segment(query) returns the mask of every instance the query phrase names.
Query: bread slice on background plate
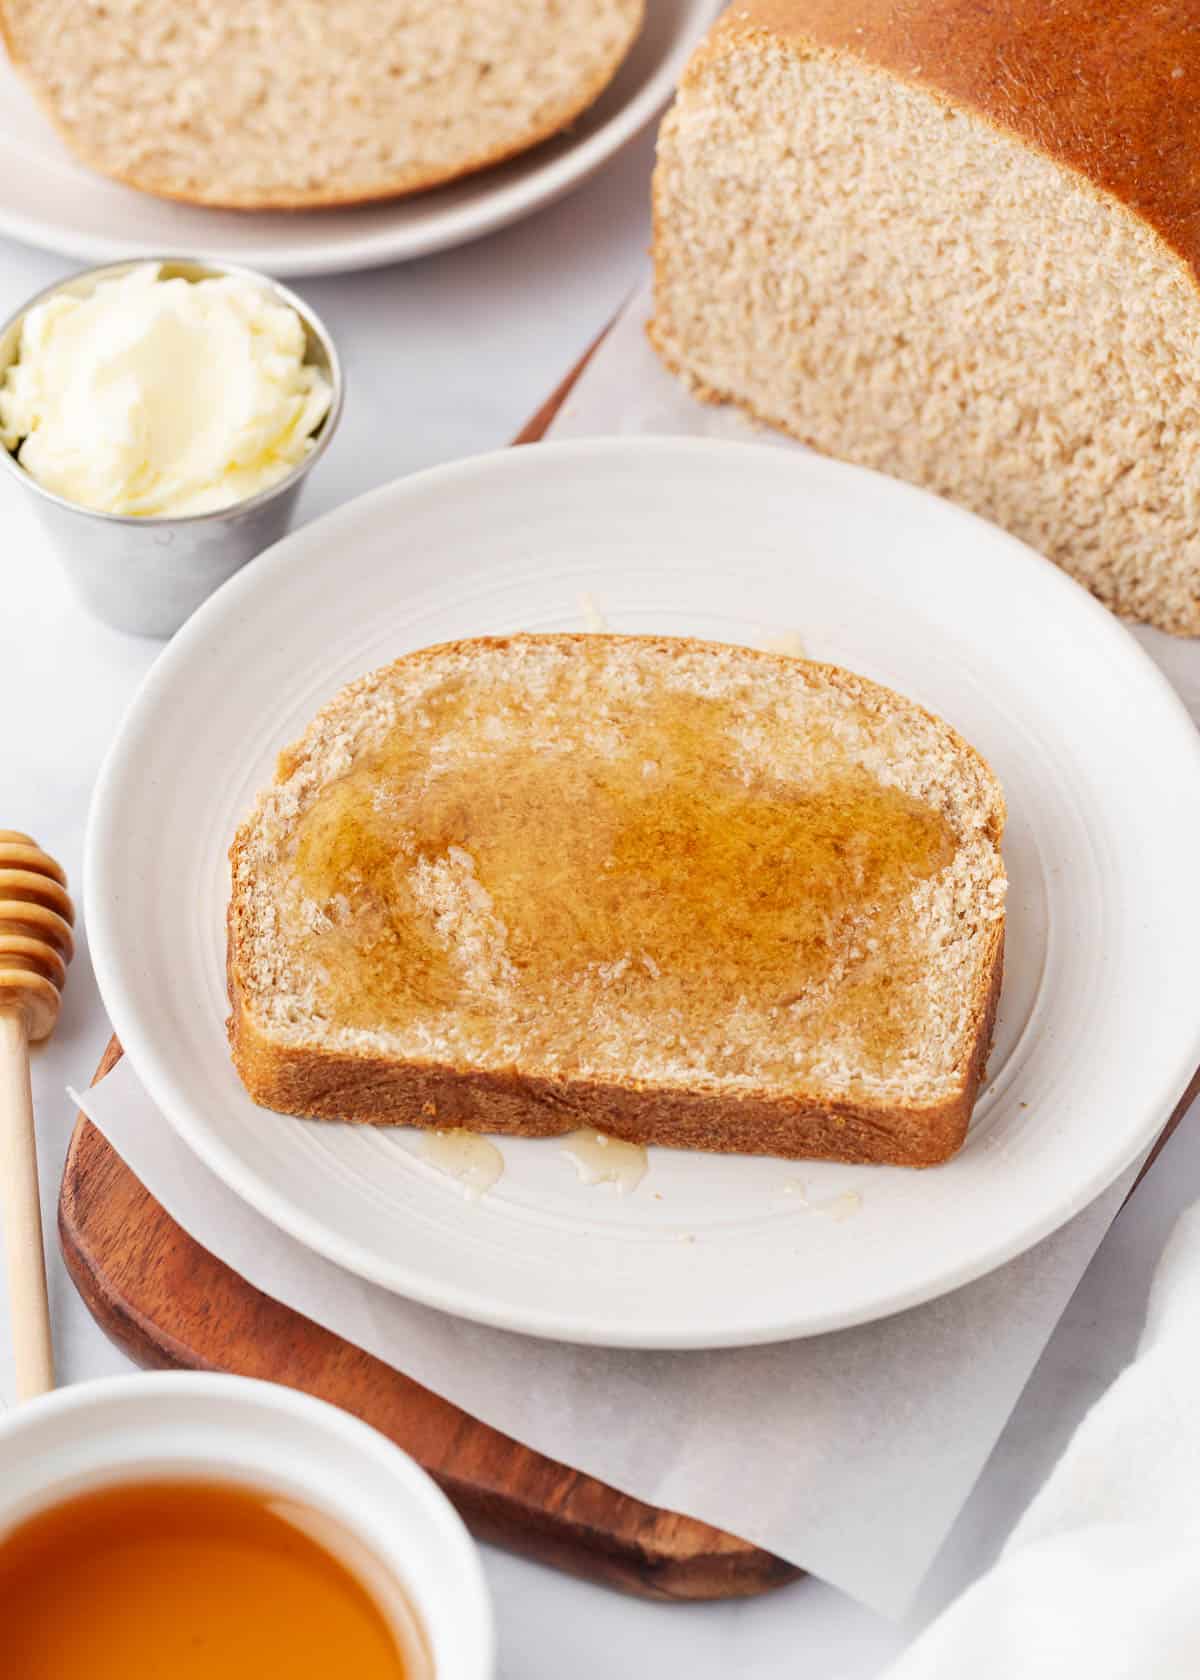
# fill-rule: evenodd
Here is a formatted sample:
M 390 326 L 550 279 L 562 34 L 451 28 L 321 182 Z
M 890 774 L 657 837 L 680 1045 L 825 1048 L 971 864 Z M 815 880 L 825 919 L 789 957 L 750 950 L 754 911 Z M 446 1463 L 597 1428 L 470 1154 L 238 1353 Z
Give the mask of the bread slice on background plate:
M 1181 0 L 980 0 L 736 0 L 695 54 L 661 134 L 654 190 L 655 309 L 651 335 L 664 360 L 706 398 L 732 401 L 823 451 L 921 484 L 1002 525 L 1061 565 L 1114 610 L 1181 635 L 1200 635 L 1200 39 L 1196 7 Z
M 276 778 L 233 841 L 228 961 L 233 1062 L 255 1102 L 296 1115 L 539 1136 L 590 1126 L 631 1141 L 709 1150 L 924 1165 L 943 1160 L 961 1146 L 988 1054 L 1001 977 L 1004 922 L 1003 795 L 989 766 L 946 724 L 893 692 L 833 666 L 689 639 L 553 635 L 467 640 L 412 653 L 346 687 L 280 758 Z
M 322 207 L 405 195 L 488 167 L 558 132 L 597 99 L 614 75 L 641 27 L 645 0 L 194 0 L 112 0 L 103 6 L 70 0 L 0 0 L 0 23 L 11 57 L 70 148 L 88 166 L 146 192 L 202 205 L 251 209 Z

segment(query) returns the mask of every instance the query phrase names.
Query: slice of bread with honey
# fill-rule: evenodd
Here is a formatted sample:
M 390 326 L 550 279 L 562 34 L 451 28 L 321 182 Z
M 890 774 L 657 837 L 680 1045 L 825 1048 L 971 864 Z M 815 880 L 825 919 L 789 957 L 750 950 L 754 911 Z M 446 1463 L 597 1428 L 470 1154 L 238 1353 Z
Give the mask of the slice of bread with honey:
M 192 203 L 243 209 L 323 207 L 405 195 L 480 170 L 559 132 L 598 98 L 623 61 L 641 26 L 645 0 L 339 0 L 123 0 L 106 5 L 59 0 L 0 0 L 0 30 L 13 62 L 80 161 L 135 188 Z
M 988 1052 L 1001 975 L 1004 925 L 1003 797 L 990 767 L 946 724 L 897 694 L 843 670 L 774 654 L 687 639 L 554 635 L 468 640 L 415 652 L 343 689 L 290 750 L 233 844 L 228 956 L 233 1061 L 256 1102 L 298 1115 L 540 1136 L 588 1125 L 628 1140 L 699 1149 L 919 1165 L 941 1162 L 962 1144 Z

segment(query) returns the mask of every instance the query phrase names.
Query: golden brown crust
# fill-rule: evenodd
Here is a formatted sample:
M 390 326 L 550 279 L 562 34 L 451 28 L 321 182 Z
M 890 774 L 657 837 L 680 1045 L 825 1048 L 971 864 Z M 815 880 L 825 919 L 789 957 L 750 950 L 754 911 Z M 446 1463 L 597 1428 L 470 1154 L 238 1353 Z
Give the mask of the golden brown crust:
M 970 1033 L 958 1090 L 942 1102 L 920 1106 L 830 1099 L 815 1093 L 779 1093 L 766 1088 L 741 1094 L 646 1083 L 634 1079 L 548 1078 L 523 1074 L 516 1066 L 498 1072 L 278 1041 L 258 1023 L 238 965 L 238 951 L 246 948 L 249 908 L 244 894 L 235 890 L 228 908 L 227 979 L 231 1010 L 227 1025 L 234 1064 L 253 1101 L 284 1113 L 362 1123 L 454 1127 L 486 1133 L 535 1137 L 561 1135 L 586 1124 L 628 1141 L 710 1151 L 920 1166 L 943 1162 L 961 1147 L 984 1074 L 1003 974 L 1004 919 L 992 923 L 970 1012 Z M 419 650 L 395 664 L 419 661 L 483 645 L 499 649 L 529 637 L 486 637 Z M 277 781 L 285 780 L 306 760 L 315 739 L 320 717 L 303 737 L 280 756 Z M 934 722 L 962 754 L 987 769 L 985 760 L 944 721 L 907 699 L 902 704 Z M 830 666 L 818 666 L 829 681 L 896 696 L 863 678 Z M 235 880 L 242 879 L 241 861 L 255 824 L 254 816 L 238 831 L 230 850 Z M 353 706 L 356 696 L 386 675 L 374 672 L 342 692 L 332 706 Z M 984 826 L 991 842 L 998 845 L 1005 822 L 999 793 Z M 691 638 L 614 638 L 676 647 L 704 645 Z M 739 649 L 748 656 L 778 664 L 785 656 L 764 650 Z M 585 636 L 560 635 L 554 642 L 584 642 Z
M 413 196 L 498 166 L 556 137 L 600 98 L 628 56 L 645 19 L 640 14 L 637 27 L 608 63 L 599 67 L 593 77 L 519 140 L 491 147 L 446 168 L 409 171 L 365 192 L 336 193 L 320 190 L 248 195 L 232 194 L 215 182 L 192 194 L 150 177 L 103 169 L 77 142 L 73 131 L 63 120 L 33 70 L 21 56 L 7 14 L 11 0 L 0 0 L 0 45 L 61 140 L 80 163 L 125 186 L 168 201 L 212 209 L 250 212 L 353 208 Z
M 800 45 L 847 52 L 967 109 L 1066 166 L 1137 214 L 1200 276 L 1200 99 L 1200 29 L 1190 0 L 1139 0 L 1109 5 L 1086 0 L 898 0 L 735 0 L 689 67 L 689 77 L 740 33 L 765 31 Z
M 961 1148 L 986 1067 L 1003 973 L 1003 924 L 997 924 L 976 1008 L 974 1045 L 959 1093 L 939 1104 L 918 1108 L 752 1093 L 744 1095 L 644 1086 L 635 1081 L 551 1080 L 523 1076 L 518 1069 L 492 1072 L 278 1044 L 256 1027 L 231 970 L 232 1013 L 228 1025 L 233 1062 L 252 1099 L 261 1106 L 304 1117 L 361 1123 L 458 1128 L 487 1134 L 534 1137 L 558 1136 L 587 1125 L 629 1142 L 707 1151 L 921 1167 L 942 1163 Z

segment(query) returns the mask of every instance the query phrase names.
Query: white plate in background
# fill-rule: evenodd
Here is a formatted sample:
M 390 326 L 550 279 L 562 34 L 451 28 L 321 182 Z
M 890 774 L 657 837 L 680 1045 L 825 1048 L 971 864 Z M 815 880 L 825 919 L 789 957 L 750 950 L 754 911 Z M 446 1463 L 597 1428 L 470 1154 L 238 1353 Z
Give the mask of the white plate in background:
M 97 784 L 87 848 L 85 900 L 95 971 L 116 1032 L 161 1111 L 213 1171 L 264 1215 L 338 1264 L 433 1306 L 526 1333 L 615 1345 L 691 1348 L 781 1339 L 858 1323 L 934 1297 L 1014 1257 L 1081 1209 L 1152 1141 L 1200 1060 L 1194 953 L 1200 943 L 1200 737 L 1162 675 L 1117 621 L 1048 562 L 976 517 L 902 483 L 808 453 L 699 440 L 640 438 L 543 445 L 441 467 L 378 490 L 293 534 L 222 588 L 165 650 L 134 702 Z M 795 631 L 809 652 L 890 684 L 942 714 L 991 760 L 1007 793 L 1010 890 L 1006 976 L 990 1073 L 964 1150 L 949 1164 L 923 1172 L 650 1150 L 650 1172 L 631 1196 L 579 1183 L 557 1140 L 504 1140 L 505 1177 L 477 1204 L 422 1159 L 414 1132 L 296 1120 L 254 1108 L 235 1075 L 225 1043 L 224 922 L 228 843 L 284 746 L 342 684 L 411 648 L 476 633 L 581 628 L 589 595 L 616 631 L 690 634 L 745 643 Z M 798 1179 L 811 1203 L 862 1204 L 842 1220 L 800 1204 Z
M 502 165 L 415 197 L 353 207 L 297 212 L 235 212 L 179 204 L 133 190 L 83 167 L 61 140 L 0 48 L 0 233 L 92 263 L 148 255 L 208 258 L 244 264 L 283 277 L 343 272 L 418 257 L 465 242 L 509 224 L 579 185 L 648 124 L 669 99 L 690 51 L 719 10 L 719 0 L 649 0 L 644 28 L 611 84 L 565 133 Z

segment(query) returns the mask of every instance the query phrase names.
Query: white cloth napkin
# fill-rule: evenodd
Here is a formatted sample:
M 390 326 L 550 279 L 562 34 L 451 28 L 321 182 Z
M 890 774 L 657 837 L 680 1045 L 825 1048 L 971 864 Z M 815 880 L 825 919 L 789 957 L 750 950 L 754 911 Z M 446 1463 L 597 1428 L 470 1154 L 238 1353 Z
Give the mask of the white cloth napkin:
M 892 1670 L 890 1680 L 1058 1680 L 1077 1675 L 1096 1680 L 1190 1680 L 1200 1673 L 1200 1207 L 1194 1207 L 1179 1221 L 1158 1268 L 1138 1357 L 1087 1415 L 1056 1468 L 1013 1533 L 998 1563 L 930 1628 Z
M 1062 1230 L 1002 1270 L 939 1301 L 871 1326 L 775 1347 L 701 1353 L 657 1354 L 578 1348 L 532 1340 L 456 1321 L 367 1285 L 308 1252 L 240 1203 L 176 1140 L 124 1062 L 81 1103 L 147 1188 L 192 1236 L 266 1292 L 358 1344 L 502 1431 L 633 1496 L 704 1519 L 764 1546 L 888 1614 L 903 1613 L 965 1500 L 1077 1283 L 1125 1195 L 1133 1171 Z M 594 359 L 552 431 L 555 436 L 651 431 L 747 437 L 754 429 L 738 416 L 698 404 L 664 373 L 643 339 L 648 300 L 636 298 Z M 1145 635 L 1200 716 L 1200 658 L 1164 636 Z

